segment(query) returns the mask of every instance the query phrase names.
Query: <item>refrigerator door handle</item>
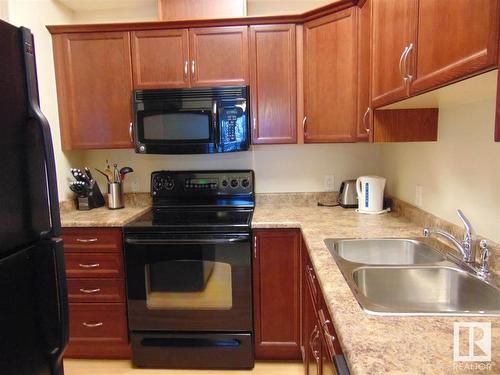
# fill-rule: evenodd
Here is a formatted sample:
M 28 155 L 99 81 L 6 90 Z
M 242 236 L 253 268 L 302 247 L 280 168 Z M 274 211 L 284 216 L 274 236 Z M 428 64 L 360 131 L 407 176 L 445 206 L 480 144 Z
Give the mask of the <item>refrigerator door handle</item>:
M 39 96 L 37 82 L 37 77 L 35 61 L 33 37 L 29 29 L 22 27 L 22 46 L 24 55 L 27 83 L 28 103 L 30 115 L 39 124 L 43 138 L 47 181 L 48 185 L 48 196 L 50 208 L 51 230 L 47 233 L 41 233 L 42 238 L 46 238 L 55 237 L 60 235 L 60 221 L 59 204 L 54 153 L 50 127 L 46 118 L 41 111 L 39 104 Z
M 52 360 L 51 362 L 53 375 L 64 375 L 58 371 L 61 371 L 63 355 L 69 339 L 69 310 L 66 278 L 63 242 L 60 238 L 52 240 L 54 253 L 58 290 L 57 290 L 59 310 L 60 334 L 58 345 L 51 351 Z

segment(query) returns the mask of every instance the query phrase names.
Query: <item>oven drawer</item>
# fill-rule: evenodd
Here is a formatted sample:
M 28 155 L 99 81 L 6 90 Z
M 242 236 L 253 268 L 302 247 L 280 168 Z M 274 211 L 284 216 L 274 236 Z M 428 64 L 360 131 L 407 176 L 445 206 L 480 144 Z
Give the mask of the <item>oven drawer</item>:
M 70 313 L 70 343 L 81 341 L 90 341 L 98 339 L 102 340 L 111 341 L 118 343 L 127 343 L 128 339 L 127 329 L 125 304 L 121 303 L 113 304 L 87 304 L 71 303 L 69 311 Z
M 249 369 L 254 367 L 253 341 L 251 333 L 239 333 L 235 334 L 225 333 L 202 334 L 176 333 L 145 333 L 131 332 L 132 354 L 133 366 L 155 368 L 212 368 L 227 369 L 232 368 Z
M 124 284 L 124 280 L 120 279 L 67 279 L 68 296 L 69 302 L 90 302 L 94 303 L 99 302 L 104 303 L 108 302 L 115 303 L 125 302 Z
M 88 251 L 93 252 L 122 252 L 122 232 L 120 228 L 63 228 L 61 236 L 64 242 L 65 253 L 74 252 L 84 252 Z
M 122 254 L 78 253 L 70 253 L 65 254 L 66 274 L 68 278 L 123 278 L 123 267 Z

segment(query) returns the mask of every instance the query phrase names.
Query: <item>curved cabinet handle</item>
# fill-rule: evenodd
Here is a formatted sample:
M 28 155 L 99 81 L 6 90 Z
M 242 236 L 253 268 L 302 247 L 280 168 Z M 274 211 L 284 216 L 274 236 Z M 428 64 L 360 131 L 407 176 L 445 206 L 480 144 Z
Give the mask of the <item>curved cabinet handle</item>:
M 94 243 L 98 241 L 98 238 L 92 238 L 86 239 L 78 238 L 77 237 L 76 242 L 83 243 Z
M 363 117 L 362 123 L 365 128 L 366 131 L 369 135 L 370 131 L 370 128 L 366 126 L 366 121 L 370 112 L 371 112 L 371 107 L 368 107 Z
M 133 124 L 131 121 L 129 124 L 129 134 L 130 142 L 133 143 L 134 143 L 133 134 Z
M 193 79 L 195 78 L 195 60 L 192 60 L 191 65 L 191 71 Z
M 79 289 L 81 293 L 89 294 L 93 294 L 98 293 L 102 290 L 100 288 L 90 289 L 81 288 Z
M 400 74 L 403 79 L 405 79 L 406 75 L 404 69 L 403 64 L 406 54 L 408 50 L 408 46 L 406 46 L 403 51 L 400 57 L 399 64 L 399 68 Z
M 257 130 L 257 121 L 255 115 L 253 118 L 253 131 L 256 132 Z
M 103 322 L 83 322 L 82 325 L 89 328 L 94 328 L 98 327 L 103 326 Z
M 309 345 L 312 353 L 314 357 L 316 362 L 319 362 L 320 358 L 320 354 L 319 350 L 316 350 L 316 342 L 319 337 L 319 333 L 320 333 L 319 329 L 317 325 L 316 324 L 310 336 Z
M 331 322 L 330 320 L 326 320 L 322 322 L 323 330 L 323 331 L 326 336 L 333 342 L 337 339 L 336 338 L 334 335 L 330 334 L 328 326 Z
M 406 82 L 409 83 L 412 81 L 413 77 L 410 73 L 409 70 L 408 62 L 408 58 L 410 54 L 414 47 L 413 43 L 410 43 L 408 47 L 407 46 L 407 50 L 403 60 L 403 65 L 404 73 L 406 78 Z
M 188 76 L 188 70 L 189 64 L 188 60 L 185 60 L 184 65 L 184 79 L 187 80 Z
M 302 124 L 303 125 L 303 129 L 304 135 L 307 135 L 307 116 L 304 116 Z
M 84 268 L 97 268 L 101 265 L 99 263 L 89 264 L 81 264 L 80 262 L 79 267 Z

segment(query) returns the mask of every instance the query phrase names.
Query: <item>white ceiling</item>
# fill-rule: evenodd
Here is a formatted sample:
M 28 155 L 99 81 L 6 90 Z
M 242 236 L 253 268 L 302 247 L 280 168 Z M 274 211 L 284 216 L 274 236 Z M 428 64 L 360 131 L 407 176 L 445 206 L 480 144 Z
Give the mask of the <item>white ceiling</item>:
M 157 0 L 55 0 L 68 8 L 74 11 L 91 11 L 100 10 L 123 9 L 131 9 L 141 7 L 157 7 Z M 316 4 L 322 5 L 326 2 L 333 2 L 336 0 L 288 0 L 292 3 L 309 3 L 313 9 Z M 255 3 L 255 4 L 284 2 L 281 0 L 246 0 L 250 4 Z

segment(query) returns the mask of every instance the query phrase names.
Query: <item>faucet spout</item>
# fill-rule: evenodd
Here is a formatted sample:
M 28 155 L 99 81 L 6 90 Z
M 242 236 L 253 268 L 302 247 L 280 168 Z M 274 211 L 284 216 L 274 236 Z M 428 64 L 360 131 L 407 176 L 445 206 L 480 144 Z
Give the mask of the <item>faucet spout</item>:
M 443 237 L 453 244 L 456 249 L 460 252 L 463 258 L 463 260 L 467 262 L 467 260 L 470 256 L 469 252 L 454 236 L 447 232 L 439 229 L 431 229 L 425 228 L 423 231 L 423 235 L 426 237 L 431 237 L 432 235 L 439 236 Z

